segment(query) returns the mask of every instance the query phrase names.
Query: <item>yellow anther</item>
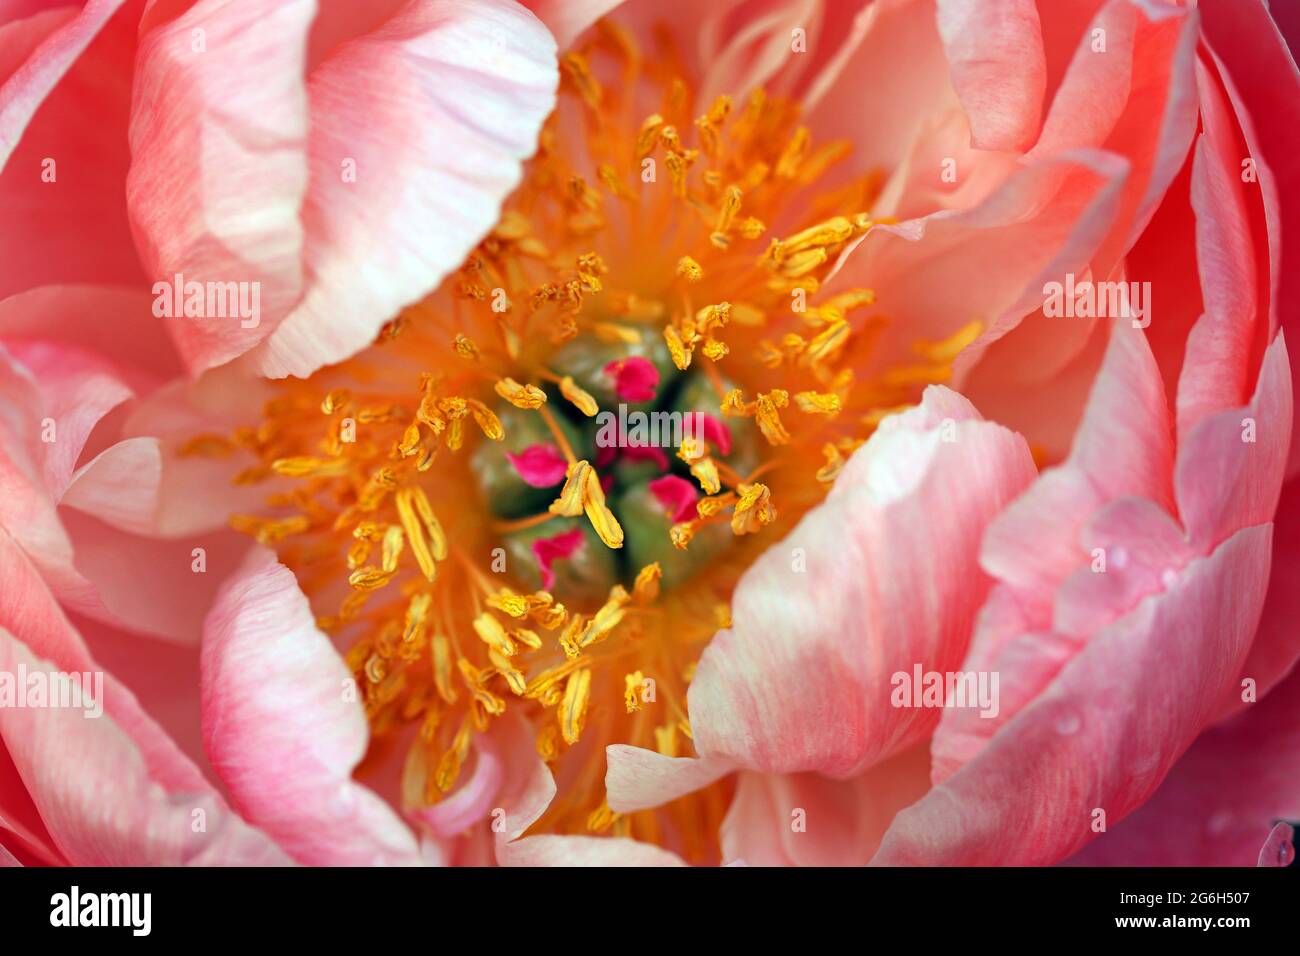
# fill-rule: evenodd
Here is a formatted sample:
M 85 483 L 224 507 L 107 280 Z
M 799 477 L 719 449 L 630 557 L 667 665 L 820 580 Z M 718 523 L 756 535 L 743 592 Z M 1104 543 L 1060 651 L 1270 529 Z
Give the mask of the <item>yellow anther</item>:
M 683 256 L 678 261 L 676 268 L 677 275 L 690 281 L 698 281 L 702 279 L 704 275 L 703 269 L 697 261 L 689 256 Z
M 566 682 L 563 699 L 558 712 L 559 725 L 564 739 L 570 746 L 577 743 L 584 725 L 590 696 L 591 678 L 591 671 L 585 668 L 572 673 Z
M 976 340 L 983 330 L 984 324 L 979 320 L 972 320 L 952 335 L 938 341 L 918 340 L 913 344 L 914 351 L 924 358 L 936 363 L 953 361 L 959 353 Z
M 733 532 L 738 535 L 753 533 L 775 520 L 777 512 L 771 501 L 770 490 L 764 484 L 756 482 L 751 484 L 743 484 L 739 486 L 740 498 L 734 510 L 731 525 Z
M 351 463 L 345 458 L 323 459 L 307 456 L 280 458 L 272 462 L 271 468 L 278 475 L 289 477 L 334 477 L 346 475 L 351 471 Z
M 662 575 L 662 568 L 658 562 L 654 562 L 643 567 L 635 579 L 633 593 L 637 603 L 643 605 L 651 603 L 658 597 Z
M 562 395 L 585 415 L 592 417 L 598 413 L 599 406 L 594 397 L 578 386 L 571 377 L 567 376 L 561 378 L 560 389 Z
M 469 399 L 468 404 L 472 416 L 486 437 L 494 441 L 501 441 L 504 437 L 504 430 L 498 417 L 480 401 Z
M 645 676 L 638 670 L 625 675 L 625 688 L 624 697 L 626 712 L 630 714 L 639 711 L 642 703 L 642 696 L 644 688 Z
M 541 389 L 531 385 L 523 385 L 512 378 L 508 377 L 496 382 L 495 387 L 496 393 L 519 409 L 531 410 L 539 408 L 546 402 L 546 394 Z
M 837 412 L 841 407 L 841 400 L 839 395 L 806 391 L 795 394 L 794 399 L 797 407 L 802 411 L 808 413 L 818 413 L 823 414 Z

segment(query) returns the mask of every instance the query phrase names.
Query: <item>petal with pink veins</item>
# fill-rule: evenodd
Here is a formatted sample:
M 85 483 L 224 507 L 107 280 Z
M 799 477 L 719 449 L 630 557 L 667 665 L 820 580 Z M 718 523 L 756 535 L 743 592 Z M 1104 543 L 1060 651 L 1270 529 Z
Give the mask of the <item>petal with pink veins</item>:
M 1047 78 L 1039 16 L 1034 0 L 995 0 L 991 3 L 978 0 L 938 0 L 938 24 L 950 65 L 954 86 L 971 120 L 973 146 L 989 150 L 1027 149 L 1037 136 Z
M 205 749 L 243 816 L 270 834 L 296 861 L 308 865 L 414 865 L 421 862 L 415 837 L 385 802 L 350 776 L 366 750 L 369 731 L 351 674 L 327 637 L 316 628 L 314 617 L 292 573 L 263 549 L 257 549 L 224 586 L 206 622 L 201 667 L 201 701 Z
M 143 19 L 136 63 L 130 136 L 132 161 L 125 188 L 146 274 L 155 294 L 165 295 L 162 318 L 193 375 L 242 354 L 264 339 L 301 296 L 303 281 L 303 227 L 298 214 L 308 187 L 308 108 L 305 75 L 307 35 L 316 7 L 314 0 L 253 0 L 241 3 L 202 0 L 168 20 L 151 7 Z M 189 315 L 190 283 L 203 283 L 203 315 Z
M 252 355 L 253 365 L 268 376 L 307 375 L 323 365 L 345 359 L 368 345 L 387 321 L 434 290 L 498 221 L 502 201 L 520 181 L 523 161 L 534 153 L 541 124 L 554 106 L 557 77 L 554 39 L 533 15 L 509 0 L 422 0 L 408 4 L 374 31 L 339 45 L 310 76 L 309 188 L 303 208 L 307 286 L 302 300 Z
M 1114 825 L 1068 861 L 1072 864 L 1112 866 L 1263 866 L 1264 848 L 1280 851 L 1280 844 L 1267 845 L 1278 821 L 1300 820 L 1300 790 L 1294 769 L 1300 757 L 1300 672 L 1295 672 L 1271 694 L 1250 705 L 1233 719 L 1204 732 L 1187 751 L 1153 796 L 1130 816 Z
M 741 579 L 733 603 L 733 627 L 718 633 L 703 654 L 689 692 L 689 708 L 696 749 L 704 757 L 727 759 L 768 774 L 815 770 L 837 777 L 852 775 L 924 738 L 939 718 L 933 709 L 891 707 L 890 675 L 922 665 L 928 670 L 953 671 L 964 657 L 970 627 L 989 585 L 977 564 L 979 541 L 989 521 L 1033 480 L 1034 467 L 1022 438 L 980 418 L 973 406 L 947 388 L 930 387 L 919 407 L 885 421 L 875 435 L 851 457 L 824 503 L 809 513 L 782 543 L 770 547 Z
M 1111 828 L 1149 798 L 1216 711 L 1247 653 L 1259 619 L 1268 573 L 1271 528 L 1266 525 L 1241 530 L 1207 557 L 1192 562 L 1168 588 L 1091 638 L 1085 649 L 1070 660 L 1049 687 L 999 731 L 980 754 L 896 818 L 872 863 L 878 865 L 1045 865 L 1064 859 L 1096 837 L 1099 820 Z

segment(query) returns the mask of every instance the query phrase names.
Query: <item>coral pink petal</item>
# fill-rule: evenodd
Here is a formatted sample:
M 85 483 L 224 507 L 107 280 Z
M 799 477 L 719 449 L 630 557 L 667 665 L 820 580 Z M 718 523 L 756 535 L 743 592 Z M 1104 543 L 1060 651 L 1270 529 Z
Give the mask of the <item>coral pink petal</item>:
M 750 866 L 862 866 L 871 859 L 896 812 L 920 799 L 929 787 L 929 760 L 923 744 L 882 762 L 865 773 L 846 780 L 835 780 L 815 774 L 767 775 L 747 771 L 740 773 L 736 793 L 720 829 L 724 862 L 742 862 Z
M 1150 799 L 1141 808 L 1096 839 L 1069 862 L 1087 865 L 1156 866 L 1252 866 L 1262 860 L 1261 847 L 1265 846 L 1277 820 L 1300 820 L 1300 792 L 1293 769 L 1300 758 L 1300 672 L 1292 675 L 1265 698 L 1249 705 L 1233 720 L 1202 733 Z
M 350 777 L 366 750 L 369 730 L 350 672 L 326 636 L 316 629 L 313 615 L 292 573 L 258 548 L 224 586 L 207 620 L 203 644 L 201 700 L 205 749 L 242 815 L 271 835 L 296 861 L 309 865 L 418 864 L 420 855 L 413 834 L 377 795 Z
M 532 550 L 538 564 L 544 589 L 549 591 L 555 584 L 556 577 L 553 565 L 554 561 L 571 558 L 583 544 L 585 539 L 582 527 L 546 538 L 538 539 L 532 543 Z
M 568 463 L 558 447 L 549 443 L 540 443 L 529 446 L 518 454 L 506 453 L 506 457 L 524 482 L 535 488 L 550 488 L 564 480 Z
M 1180 443 L 1175 474 L 1175 484 L 1179 510 L 1192 547 L 1204 553 L 1241 528 L 1272 520 L 1278 501 L 1292 432 L 1293 400 L 1287 348 L 1280 332 L 1266 353 L 1253 396 L 1246 406 L 1217 412 L 1200 419 Z
M 374 31 L 338 46 L 310 76 L 310 186 L 303 209 L 307 286 L 303 299 L 253 355 L 256 366 L 268 376 L 307 375 L 323 364 L 340 361 L 368 345 L 383 325 L 403 308 L 432 292 L 496 222 L 503 199 L 521 179 L 522 161 L 535 152 L 539 127 L 554 105 L 557 76 L 554 39 L 530 13 L 508 0 L 420 0 L 408 4 Z
M 1191 563 L 1166 590 L 1091 638 L 1086 648 L 1066 664 L 1052 684 L 998 733 L 981 753 L 896 819 L 873 862 L 877 864 L 1038 865 L 1055 863 L 1080 849 L 1098 834 L 1093 826 L 1103 820 L 1112 827 L 1147 800 L 1214 714 L 1223 695 L 1235 679 L 1258 624 L 1268 574 L 1270 528 L 1263 526 L 1242 530 L 1211 555 Z
M 1046 79 L 1046 69 L 1038 11 L 1033 0 L 997 0 L 991 3 L 978 0 L 938 0 L 938 24 L 951 67 L 953 84 L 971 120 L 972 142 L 976 148 L 988 150 L 1027 149 L 1038 136 Z
M 245 825 L 210 788 L 189 791 L 164 789 L 152 775 L 144 756 L 115 720 L 106 713 L 94 718 L 79 709 L 55 707 L 0 707 L 0 737 L 58 850 L 69 863 L 80 866 L 201 865 L 282 865 L 290 862 L 266 836 Z M 56 673 L 56 666 L 35 656 L 6 630 L 0 628 L 0 671 L 10 674 Z
M 131 232 L 123 183 L 130 161 L 126 134 L 131 102 L 131 75 L 143 0 L 91 0 L 78 10 L 64 9 L 73 14 L 44 39 L 20 67 L 5 61 L 7 54 L 0 49 L 0 77 L 6 67 L 15 69 L 0 88 L 0 207 L 5 210 L 5 229 L 0 232 L 0 298 L 38 286 L 62 282 L 140 283 L 143 279 Z M 43 31 L 50 21 L 33 26 L 30 20 L 0 28 L 6 38 L 15 39 L 14 30 Z M 105 77 L 122 77 L 122 82 L 106 82 Z
M 1278 31 L 1278 24 L 1300 25 L 1296 10 L 1273 3 L 1272 12 L 1259 0 L 1241 3 L 1224 0 L 1205 0 L 1198 5 L 1205 37 L 1216 56 L 1245 141 L 1245 154 L 1255 159 L 1267 223 L 1273 278 L 1270 306 L 1282 328 L 1294 336 L 1300 333 L 1300 252 L 1293 243 L 1280 241 L 1283 233 L 1294 232 L 1300 222 L 1300 129 L 1293 123 L 1266 122 L 1263 118 L 1283 115 L 1300 94 L 1300 74 L 1291 51 Z M 1289 475 L 1300 466 L 1300 442 L 1292 442 Z M 1294 381 L 1300 370 L 1293 369 L 1293 392 L 1297 391 Z
M 839 777 L 855 773 L 925 737 L 939 718 L 935 709 L 891 707 L 891 675 L 922 665 L 926 670 L 953 671 L 964 657 L 971 624 L 988 586 L 976 563 L 979 541 L 990 519 L 1031 482 L 1035 470 L 1022 439 L 999 426 L 981 420 L 972 406 L 947 388 L 930 387 L 918 408 L 888 420 L 847 463 L 826 501 L 807 515 L 785 540 L 769 548 L 740 580 L 733 604 L 733 627 L 718 633 L 703 654 L 688 696 L 695 746 L 702 756 L 729 759 L 744 767 L 775 773 L 815 770 Z
M 696 504 L 700 496 L 699 492 L 694 484 L 686 479 L 675 475 L 665 475 L 649 482 L 647 486 L 673 522 L 680 522 L 696 516 Z
M 1170 483 L 1173 455 L 1170 418 L 1162 380 L 1142 330 L 1134 329 L 1129 321 L 1114 323 L 1105 359 L 1091 392 L 1069 459 L 1062 465 L 1046 471 L 1038 482 L 991 525 L 981 553 L 981 565 L 992 575 L 1016 587 L 1048 593 L 1090 555 L 1080 547 L 1079 531 L 1091 515 L 1106 502 L 1125 496 L 1145 497 L 1166 505 L 1172 502 Z
M 1197 260 L 1205 311 L 1188 336 L 1183 370 L 1178 383 L 1177 411 L 1179 441 L 1204 417 L 1242 403 L 1249 392 L 1257 357 L 1257 344 L 1267 332 L 1267 317 L 1261 314 L 1262 297 L 1257 286 L 1258 253 L 1252 241 L 1249 204 L 1256 202 L 1257 184 L 1243 183 L 1237 130 L 1225 99 L 1200 68 L 1204 133 L 1197 139 L 1192 170 L 1191 200 L 1196 219 Z
M 305 75 L 307 36 L 316 8 L 312 0 L 260 0 L 232 5 L 221 0 L 199 0 L 179 15 L 166 20 L 151 9 L 142 22 L 136 65 L 130 135 L 132 162 L 125 189 L 148 281 L 168 297 L 164 320 L 188 368 L 194 374 L 238 356 L 264 339 L 301 296 L 303 281 L 303 228 L 298 215 L 307 189 L 308 108 Z M 171 289 L 193 282 L 231 294 L 227 304 L 206 297 L 202 315 L 191 315 Z
M 642 402 L 654 400 L 660 377 L 657 368 L 645 357 L 633 356 L 628 358 L 614 361 L 607 364 L 604 370 L 605 374 L 613 379 L 615 393 L 620 399 L 630 402 Z
M 1283 487 L 1274 521 L 1272 562 L 1267 595 L 1259 629 L 1241 673 L 1238 688 L 1248 678 L 1254 682 L 1257 699 L 1261 699 L 1291 672 L 1300 654 L 1300 631 L 1294 624 L 1300 618 L 1300 482 L 1293 480 Z M 1239 693 L 1232 693 L 1227 708 L 1230 713 L 1250 708 Z

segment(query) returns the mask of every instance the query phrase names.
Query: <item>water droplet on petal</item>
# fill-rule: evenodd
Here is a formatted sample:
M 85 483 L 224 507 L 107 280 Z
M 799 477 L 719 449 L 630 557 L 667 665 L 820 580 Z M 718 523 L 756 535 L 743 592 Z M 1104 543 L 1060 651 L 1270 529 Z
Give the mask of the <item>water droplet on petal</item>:
M 1273 828 L 1260 852 L 1258 859 L 1258 867 L 1288 867 L 1294 860 L 1296 851 L 1293 843 L 1294 831 L 1293 827 L 1285 822 L 1279 822 Z
M 1055 728 L 1058 734 L 1065 736 L 1069 736 L 1078 732 L 1082 723 L 1081 719 L 1078 714 L 1070 712 L 1059 715 L 1055 722 Z

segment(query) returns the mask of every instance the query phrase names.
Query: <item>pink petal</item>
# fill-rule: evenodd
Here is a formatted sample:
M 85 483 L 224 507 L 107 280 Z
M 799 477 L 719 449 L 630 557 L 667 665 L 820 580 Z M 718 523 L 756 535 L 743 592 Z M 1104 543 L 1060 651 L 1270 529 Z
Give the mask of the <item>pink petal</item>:
M 716 446 L 720 455 L 725 456 L 730 455 L 733 439 L 731 428 L 715 416 L 708 414 L 702 414 L 703 426 L 703 436 L 704 440 Z
M 206 751 L 242 815 L 270 834 L 296 861 L 309 865 L 418 864 L 420 855 L 413 835 L 390 808 L 371 791 L 350 778 L 367 747 L 368 729 L 351 675 L 326 636 L 316 629 L 313 615 L 292 573 L 261 548 L 226 583 L 207 619 L 201 664 L 203 725 Z
M 634 402 L 650 401 L 654 399 L 660 378 L 658 370 L 648 359 L 638 356 L 633 356 L 628 358 L 608 363 L 604 369 L 605 374 L 614 380 L 614 386 L 617 396 L 625 401 Z
M 1086 865 L 1209 866 L 1264 866 L 1265 849 L 1279 852 L 1282 847 L 1270 841 L 1276 831 L 1275 821 L 1300 818 L 1300 788 L 1296 784 L 1294 768 L 1300 756 L 1300 676 L 1297 672 L 1266 697 L 1246 706 L 1239 716 L 1201 734 L 1147 803 L 1076 854 L 1069 862 Z
M 735 769 L 729 762 L 694 758 L 673 758 L 648 750 L 628 745 L 611 745 L 606 748 L 607 768 L 605 783 L 609 807 L 619 813 L 629 813 L 658 806 L 705 787 Z
M 1094 258 L 1093 269 L 1101 276 L 1108 276 L 1143 229 L 1183 162 L 1197 126 L 1197 98 L 1195 70 L 1198 33 L 1195 12 L 1178 6 L 1121 0 L 1109 0 L 1076 38 L 1074 54 L 1044 122 L 1042 133 L 1029 157 L 1056 155 L 1079 148 L 1101 148 L 1124 157 L 1131 167 L 1114 226 Z M 1094 30 L 1104 30 L 1105 54 L 1093 50 Z
M 649 482 L 647 486 L 673 522 L 679 522 L 696 517 L 696 504 L 700 496 L 699 492 L 693 483 L 679 476 L 673 475 L 665 475 Z
M 1167 590 L 1092 637 L 1085 649 L 1066 664 L 1052 684 L 998 733 L 983 752 L 895 820 L 873 864 L 1040 865 L 1060 861 L 1095 837 L 1096 810 L 1104 810 L 1106 826 L 1113 826 L 1147 800 L 1214 713 L 1247 654 L 1259 617 L 1268 569 L 1270 529 L 1266 526 L 1242 530 L 1208 557 L 1193 561 Z
M 1199 71 L 1204 132 L 1197 140 L 1193 163 L 1191 199 L 1196 218 L 1197 257 L 1205 312 L 1189 333 L 1183 369 L 1178 385 L 1178 429 L 1180 441 L 1206 416 L 1241 403 L 1249 393 L 1257 357 L 1257 344 L 1266 333 L 1266 317 L 1260 314 L 1260 294 L 1257 288 L 1257 252 L 1252 242 L 1249 203 L 1255 202 L 1255 184 L 1242 183 L 1238 134 L 1224 96 L 1214 87 L 1203 66 Z
M 1276 824 L 1258 855 L 1257 866 L 1262 867 L 1283 867 L 1291 865 L 1295 858 L 1294 829 L 1290 824 L 1284 822 Z
M 0 707 L 0 736 L 58 849 L 70 864 L 82 866 L 199 865 L 284 865 L 289 861 L 264 835 L 252 829 L 226 808 L 214 790 L 165 790 L 152 776 L 146 760 L 131 739 L 107 713 L 95 718 L 76 708 L 46 707 Z M 0 672 L 57 673 L 57 667 L 35 656 L 5 630 L 0 630 Z M 115 691 L 105 686 L 106 697 Z
M 1024 497 L 1012 504 L 990 527 L 981 555 L 981 564 L 990 574 L 1016 587 L 1048 595 L 1064 577 L 1091 557 L 1080 545 L 1079 532 L 1090 516 L 1104 504 L 1119 497 L 1140 496 L 1168 505 L 1173 501 L 1170 483 L 1173 455 L 1168 408 L 1160 375 L 1142 331 L 1123 321 L 1112 324 L 1105 361 L 1093 387 L 1068 461 L 1045 472 Z
M 926 670 L 955 671 L 964 655 L 970 627 L 988 586 L 976 565 L 979 540 L 989 520 L 1029 483 L 1035 471 L 1021 438 L 980 418 L 972 406 L 947 388 L 931 387 L 918 408 L 892 418 L 849 461 L 824 504 L 810 512 L 784 541 L 771 547 L 742 578 L 733 601 L 733 628 L 718 633 L 705 651 L 688 695 L 696 751 L 770 773 L 816 770 L 838 777 L 850 775 L 906 748 L 930 732 L 939 716 L 933 709 L 891 707 L 891 675 L 922 664 Z
M 871 859 L 896 812 L 920 799 L 929 787 L 927 748 L 921 745 L 882 762 L 865 773 L 846 780 L 833 780 L 816 774 L 768 775 L 742 771 L 736 793 L 721 829 L 723 861 L 741 861 L 750 866 L 862 866 Z
M 532 550 L 538 563 L 542 579 L 543 589 L 549 591 L 555 584 L 556 576 L 552 566 L 554 561 L 571 558 L 584 544 L 584 532 L 582 528 L 577 528 L 546 538 L 537 539 L 532 544 Z
M 621 5 L 625 0 L 522 0 L 524 6 L 528 8 L 544 23 L 554 36 L 557 44 L 561 50 L 568 48 L 576 38 L 597 21 Z
M 1270 9 L 1257 0 L 1242 4 L 1224 0 L 1206 0 L 1198 5 L 1205 39 L 1216 55 L 1216 62 L 1246 144 L 1245 154 L 1255 158 L 1268 235 L 1271 269 L 1270 310 L 1294 339 L 1300 326 L 1300 251 L 1280 239 L 1285 231 L 1295 229 L 1300 210 L 1300 131 L 1295 124 L 1271 122 L 1267 118 L 1285 114 L 1300 88 L 1300 75 L 1292 53 L 1278 30 L 1278 25 L 1300 27 L 1300 19 L 1293 5 L 1273 4 Z M 1289 474 L 1300 468 L 1300 442 L 1292 442 Z M 1300 370 L 1293 370 L 1293 394 L 1296 390 L 1295 379 Z
M 549 443 L 540 443 L 529 446 L 517 455 L 506 452 L 506 457 L 524 482 L 535 488 L 549 488 L 564 480 L 568 463 L 558 447 Z
M 1203 553 L 1241 528 L 1271 520 L 1276 510 L 1292 431 L 1292 399 L 1287 348 L 1280 333 L 1267 351 L 1251 401 L 1245 407 L 1226 410 L 1204 417 L 1184 436 L 1179 448 L 1175 482 L 1179 510 L 1192 546 Z
M 252 291 L 259 293 L 254 316 L 229 308 L 226 315 L 185 316 L 182 303 L 173 301 L 164 321 L 190 371 L 195 374 L 243 353 L 264 339 L 301 296 L 303 229 L 298 213 L 307 189 L 308 103 L 304 79 L 307 35 L 316 7 L 310 0 L 262 0 L 232 5 L 220 0 L 200 0 L 173 18 L 146 16 L 141 26 L 130 133 L 132 164 L 125 188 L 148 279 L 155 294 L 169 291 L 177 283 L 242 283 L 243 305 L 253 306 Z M 194 31 L 202 31 L 204 50 L 194 50 Z
M 374 31 L 339 46 L 310 76 L 310 186 L 302 214 L 306 235 L 304 258 L 310 283 L 301 302 L 254 354 L 255 365 L 268 376 L 307 375 L 323 364 L 340 361 L 366 346 L 397 311 L 431 293 L 498 219 L 502 200 L 520 180 L 522 161 L 533 154 L 541 123 L 553 107 L 557 73 L 553 38 L 531 14 L 507 0 L 462 3 L 451 0 L 423 0 L 409 4 Z
M 667 470 L 669 466 L 668 458 L 662 448 L 657 446 L 634 443 L 629 439 L 625 439 L 625 445 L 619 451 L 624 460 L 631 462 L 642 461 L 649 461 L 655 464 L 662 470 Z
M 0 205 L 7 213 L 0 235 L 0 298 L 37 286 L 68 281 L 138 283 L 143 279 L 131 232 L 123 184 L 130 159 L 126 135 L 131 99 L 131 74 L 142 1 L 93 0 L 77 10 L 43 40 L 0 88 Z M 36 34 L 53 25 L 48 19 L 34 25 L 31 19 L 5 30 L 10 37 L 16 29 Z M 105 77 L 121 77 L 122 82 L 106 82 Z
M 986 150 L 1026 149 L 1037 137 L 1047 76 L 1038 15 L 1034 0 L 996 0 L 992 3 L 972 0 L 938 0 L 938 25 L 952 70 L 953 83 L 971 119 L 973 146 Z
M 436 838 L 447 839 L 457 836 L 489 815 L 493 801 L 498 795 L 505 774 L 498 745 L 492 735 L 478 735 L 475 739 L 475 754 L 472 769 L 465 780 L 451 793 L 435 804 L 416 810 L 413 815 L 429 827 Z

